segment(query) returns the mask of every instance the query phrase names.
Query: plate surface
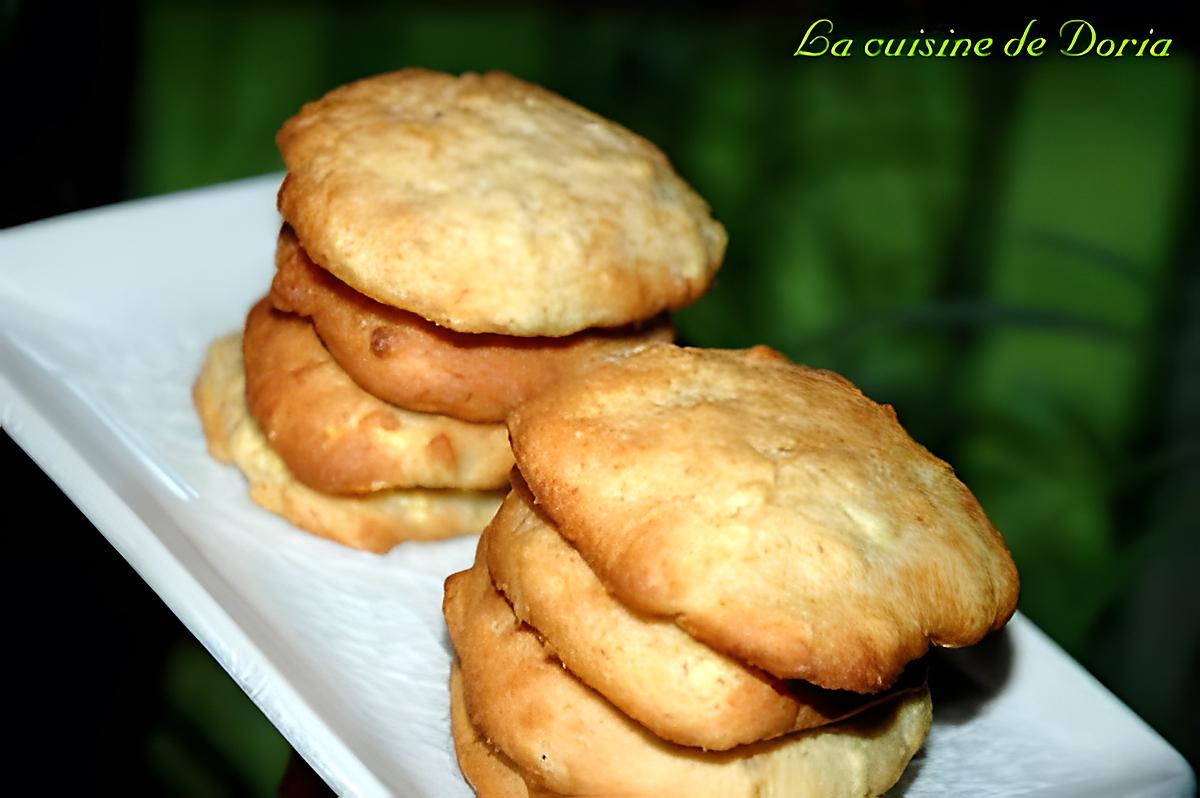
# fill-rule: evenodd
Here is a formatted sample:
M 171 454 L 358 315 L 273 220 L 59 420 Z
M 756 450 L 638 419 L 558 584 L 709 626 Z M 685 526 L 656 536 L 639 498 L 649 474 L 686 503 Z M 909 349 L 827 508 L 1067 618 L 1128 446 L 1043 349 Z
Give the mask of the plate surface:
M 440 612 L 443 578 L 471 563 L 475 538 L 400 546 L 385 557 L 356 552 L 300 532 L 249 502 L 241 474 L 208 458 L 189 389 L 210 340 L 241 325 L 246 310 L 269 286 L 278 219 L 273 198 L 280 176 L 270 176 L 47 220 L 0 233 L 0 424 L 61 487 L 219 661 L 292 744 L 339 794 L 467 798 L 472 794 L 458 773 L 449 732 L 447 683 L 450 651 Z M 929 740 L 895 793 L 907 796 L 1186 796 L 1194 793 L 1194 776 L 1179 754 L 1019 614 L 1005 631 L 975 649 L 938 655 L 934 667 L 935 724 Z

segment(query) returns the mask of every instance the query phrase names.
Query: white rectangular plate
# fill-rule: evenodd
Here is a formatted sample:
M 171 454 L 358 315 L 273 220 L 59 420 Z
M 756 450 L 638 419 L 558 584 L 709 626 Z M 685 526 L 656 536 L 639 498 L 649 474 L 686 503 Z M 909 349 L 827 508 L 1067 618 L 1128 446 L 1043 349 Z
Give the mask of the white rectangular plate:
M 0 233 L 0 423 L 63 489 L 237 681 L 292 744 L 339 794 L 466 798 L 472 794 L 459 774 L 449 733 L 446 688 L 451 653 L 440 612 L 443 578 L 471 562 L 475 538 L 401 546 L 384 557 L 353 551 L 298 531 L 250 502 L 240 474 L 208 458 L 189 390 L 209 341 L 240 326 L 248 306 L 269 286 L 278 217 L 273 207 L 278 175 L 56 218 Z M 1194 792 L 1193 775 L 1181 756 L 1020 615 L 1005 632 L 980 648 L 942 656 L 934 672 L 935 724 L 926 746 L 897 792 L 904 795 L 1185 796 Z

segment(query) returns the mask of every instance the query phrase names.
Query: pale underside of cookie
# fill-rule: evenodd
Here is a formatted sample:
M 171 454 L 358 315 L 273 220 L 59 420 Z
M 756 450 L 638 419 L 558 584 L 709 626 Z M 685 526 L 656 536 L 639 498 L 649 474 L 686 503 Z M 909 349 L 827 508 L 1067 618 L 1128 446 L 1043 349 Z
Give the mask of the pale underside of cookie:
M 269 444 L 249 412 L 245 399 L 241 335 L 233 334 L 219 339 L 211 346 L 192 392 L 210 452 L 215 459 L 236 465 L 247 477 L 251 499 L 305 530 L 356 548 L 382 552 L 405 540 L 433 540 L 482 530 L 498 506 L 503 494 L 493 492 L 410 489 L 382 491 L 362 496 L 337 496 L 317 492 L 296 480 Z
M 684 745 L 721 750 L 799 730 L 821 726 L 864 709 L 871 699 L 852 693 L 824 690 L 804 683 L 784 682 L 740 663 L 700 643 L 669 620 L 632 612 L 607 592 L 577 552 L 550 524 L 530 507 L 518 475 L 514 480 L 515 487 L 485 531 L 489 570 L 497 587 L 505 594 L 518 617 L 538 631 L 546 646 L 580 679 L 660 737 Z
M 462 677 L 457 661 L 451 664 L 450 687 L 450 716 L 452 737 L 461 771 L 479 798 L 528 798 L 529 792 L 523 779 L 510 761 L 481 738 L 478 731 L 470 721 L 463 697 Z
M 847 721 L 724 752 L 707 752 L 662 741 L 567 672 L 540 644 L 534 632 L 518 620 L 491 582 L 482 553 L 472 568 L 447 579 L 444 612 L 462 672 L 464 698 L 470 720 L 488 742 L 508 758 L 535 792 L 569 795 L 640 796 L 684 795 L 694 798 L 781 798 L 879 795 L 893 785 L 923 741 L 931 722 L 928 690 L 908 694 Z
M 673 330 L 666 316 L 649 321 L 644 326 L 607 330 L 587 330 L 563 338 L 525 337 L 484 333 L 460 333 L 438 326 L 413 313 L 388 306 L 359 293 L 310 260 L 290 229 L 285 226 L 279 238 L 271 300 L 275 308 L 308 317 L 331 355 L 355 382 L 373 395 L 404 408 L 477 422 L 503 422 L 508 412 L 554 382 L 591 364 L 596 358 L 632 350 L 648 342 L 673 340 Z
M 1015 607 L 1019 581 L 1009 552 L 973 496 L 947 465 L 913 441 L 900 426 L 891 408 L 873 403 L 841 376 L 794 365 L 763 347 L 742 352 L 655 346 L 554 388 L 515 411 L 508 422 L 517 465 L 542 509 L 573 544 L 611 592 L 637 611 L 671 618 L 697 639 L 781 678 L 798 678 L 829 688 L 874 692 L 891 682 L 930 645 L 967 646 L 1007 621 Z
M 563 336 L 591 327 L 620 327 L 690 303 L 707 288 L 723 256 L 727 236 L 702 199 L 677 175 L 664 155 L 645 139 L 546 90 L 501 73 L 449 75 L 410 68 L 346 85 L 305 106 L 281 128 L 276 139 L 289 173 L 279 193 L 279 208 L 313 259 L 360 292 L 454 330 L 528 336 Z
M 248 403 L 252 414 L 293 475 L 308 486 L 326 493 L 366 493 L 394 487 L 493 489 L 507 485 L 512 458 L 503 424 L 478 424 L 444 416 L 406 410 L 374 397 L 356 384 L 331 357 L 306 319 L 274 310 L 265 299 L 252 308 L 246 322 L 244 348 Z

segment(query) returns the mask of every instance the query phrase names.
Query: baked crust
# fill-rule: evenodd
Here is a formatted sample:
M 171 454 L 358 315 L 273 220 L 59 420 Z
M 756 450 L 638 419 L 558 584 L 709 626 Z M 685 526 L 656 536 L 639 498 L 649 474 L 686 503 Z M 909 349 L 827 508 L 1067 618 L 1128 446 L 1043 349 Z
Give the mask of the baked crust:
M 526 336 L 563 336 L 591 327 L 620 327 L 690 303 L 707 288 L 723 256 L 727 236 L 702 199 L 677 175 L 664 155 L 647 140 L 547 90 L 502 73 L 452 75 L 407 68 L 345 85 L 306 105 L 282 126 L 276 140 L 289 173 L 279 192 L 279 209 L 314 260 L 361 293 L 454 330 Z
M 491 582 L 486 567 L 486 554 L 479 555 L 473 568 L 448 577 L 443 608 L 462 672 L 463 695 L 470 720 L 484 738 L 511 760 L 529 785 L 530 793 L 602 796 L 647 796 L 684 795 L 694 798 L 845 798 L 878 795 L 891 788 L 925 738 L 931 719 L 928 690 L 921 690 L 837 724 L 723 752 L 706 752 L 661 741 L 575 678 L 544 650 L 532 630 L 520 623 Z
M 725 750 L 741 744 L 772 738 L 792 731 L 818 727 L 851 715 L 886 697 L 825 690 L 804 683 L 779 681 L 756 669 L 744 665 L 697 641 L 669 620 L 634 613 L 609 594 L 578 553 L 549 522 L 530 507 L 527 489 L 516 475 L 515 487 L 486 529 L 488 563 L 495 585 L 504 593 L 518 618 L 535 628 L 545 644 L 573 674 L 662 739 L 712 750 Z
M 949 466 L 909 438 L 889 406 L 876 404 L 837 374 L 791 364 L 765 347 L 744 351 L 704 350 L 652 345 L 626 359 L 560 384 L 517 409 L 508 421 L 517 464 L 542 509 L 612 593 L 633 610 L 674 620 L 698 640 L 781 678 L 798 678 L 829 688 L 873 693 L 893 682 L 908 662 L 922 655 L 929 645 L 967 646 L 1007 621 L 1016 606 L 1019 581 L 1010 554 L 978 503 Z
M 265 298 L 254 306 L 247 317 L 243 344 L 248 406 L 273 447 L 297 479 L 318 491 L 342 494 L 366 493 L 396 487 L 495 489 L 507 485 L 512 458 L 503 424 L 476 424 L 444 416 L 406 410 L 372 396 L 352 381 L 325 349 L 308 320 L 274 310 Z
M 462 676 L 457 662 L 451 664 L 449 689 L 450 697 L 450 722 L 457 758 L 461 771 L 479 798 L 528 798 L 529 792 L 522 777 L 504 755 L 492 748 L 481 736 L 468 717 L 463 697 Z
M 413 313 L 385 305 L 359 293 L 311 261 L 288 226 L 280 232 L 276 255 L 276 272 L 269 297 L 277 309 L 308 317 L 331 355 L 355 382 L 373 395 L 404 408 L 477 422 L 503 422 L 508 412 L 554 382 L 589 365 L 598 357 L 629 351 L 649 342 L 673 340 L 673 328 L 665 315 L 647 322 L 644 326 L 605 330 L 587 330 L 562 338 L 527 338 L 485 333 L 460 333 L 438 326 Z
M 249 412 L 245 400 L 241 334 L 231 334 L 212 343 L 192 393 L 211 455 L 219 461 L 234 464 L 247 477 L 251 499 L 303 529 L 354 548 L 382 552 L 405 540 L 431 540 L 480 531 L 494 513 L 503 495 L 495 492 L 436 490 L 387 490 L 363 496 L 336 496 L 317 492 L 295 479 L 269 444 Z

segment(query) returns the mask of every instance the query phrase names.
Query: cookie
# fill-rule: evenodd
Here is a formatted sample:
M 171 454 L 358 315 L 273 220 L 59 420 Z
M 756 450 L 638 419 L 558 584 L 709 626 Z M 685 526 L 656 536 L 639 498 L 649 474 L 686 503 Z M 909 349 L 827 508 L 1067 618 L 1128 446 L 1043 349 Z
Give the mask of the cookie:
M 518 618 L 535 628 L 545 643 L 573 674 L 662 739 L 717 751 L 799 730 L 821 726 L 865 709 L 871 699 L 852 693 L 823 690 L 801 682 L 783 682 L 729 658 L 695 640 L 668 619 L 641 616 L 629 610 L 608 593 L 577 552 L 557 531 L 531 508 L 517 476 L 516 485 L 484 532 L 490 572 L 497 587 L 505 594 Z
M 380 399 L 413 410 L 447 415 L 474 422 L 501 422 L 516 405 L 599 357 L 631 350 L 647 342 L 673 340 L 673 330 L 666 316 L 647 322 L 643 327 L 612 330 L 589 330 L 561 338 L 521 338 L 507 335 L 459 333 L 434 324 L 413 313 L 384 305 L 349 287 L 309 259 L 290 228 L 285 226 L 279 237 L 276 256 L 277 269 L 270 296 L 275 308 L 308 317 L 331 355 L 355 382 Z
M 395 487 L 494 489 L 507 485 L 512 461 L 505 428 L 500 424 L 474 424 L 445 416 L 408 411 L 372 396 L 352 381 L 325 349 L 309 322 L 300 317 L 275 311 L 265 299 L 252 308 L 246 320 L 244 346 L 247 398 L 251 413 L 296 479 L 321 492 L 345 494 L 372 492 Z
M 217 340 L 210 348 L 192 393 L 211 455 L 218 460 L 236 465 L 248 479 L 252 500 L 307 531 L 358 548 L 382 553 L 401 541 L 438 539 L 481 530 L 494 513 L 503 495 L 496 492 L 435 490 L 388 490 L 357 497 L 336 496 L 317 492 L 296 480 L 269 444 L 249 412 L 245 399 L 241 335 L 233 334 Z
M 526 780 L 531 794 L 650 796 L 679 795 L 694 798 L 748 798 L 769 795 L 832 798 L 881 794 L 896 782 L 927 733 L 931 719 L 928 690 L 908 694 L 847 721 L 724 752 L 707 752 L 663 742 L 577 680 L 543 649 L 534 632 L 519 622 L 490 581 L 484 561 L 478 558 L 474 567 L 447 579 L 444 610 L 462 673 L 463 695 L 470 720 L 487 741 L 509 758 Z
M 691 303 L 708 287 L 723 256 L 727 236 L 702 199 L 677 175 L 664 155 L 647 140 L 542 88 L 501 73 L 451 75 L 408 68 L 342 86 L 304 107 L 281 128 L 276 139 L 288 172 L 278 196 L 279 209 L 313 259 L 359 292 L 459 332 L 488 332 L 522 336 L 563 336 L 591 327 L 619 327 Z
M 528 798 L 529 794 L 524 780 L 504 755 L 493 749 L 479 735 L 478 731 L 470 722 L 462 695 L 463 690 L 461 673 L 457 663 L 452 663 L 450 679 L 450 715 L 451 731 L 460 768 L 464 776 L 480 798 Z
M 1010 553 L 973 496 L 949 467 L 906 435 L 890 406 L 875 404 L 844 378 L 830 372 L 793 365 L 771 350 L 723 351 L 652 345 L 623 360 L 556 386 L 517 409 L 508 422 L 518 467 L 543 510 L 613 594 L 635 611 L 674 619 L 684 630 L 718 650 L 784 679 L 799 678 L 827 688 L 874 692 L 889 684 L 930 645 L 967 646 L 1005 623 L 1015 609 L 1019 583 Z

